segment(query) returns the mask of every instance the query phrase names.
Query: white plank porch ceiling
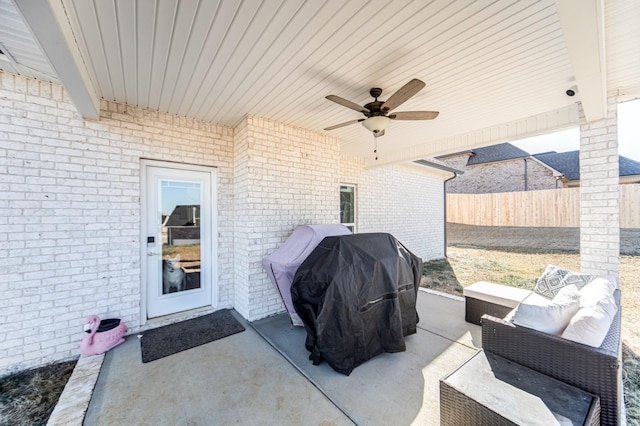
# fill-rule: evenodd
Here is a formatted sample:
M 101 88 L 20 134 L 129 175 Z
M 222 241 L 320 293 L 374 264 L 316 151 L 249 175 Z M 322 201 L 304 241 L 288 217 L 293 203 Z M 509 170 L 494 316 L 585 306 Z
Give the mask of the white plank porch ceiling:
M 24 75 L 24 76 L 41 80 L 58 82 L 54 72 L 40 51 L 36 43 L 10 0 L 0 0 L 0 49 L 5 54 L 0 57 L 0 69 L 11 73 Z
M 121 103 L 194 118 L 234 127 L 247 113 L 319 132 L 325 127 L 363 117 L 359 114 L 323 98 L 332 93 L 362 105 L 372 100 L 368 89 L 381 86 L 383 101 L 413 77 L 427 82 L 427 87 L 395 111 L 440 110 L 440 116 L 434 121 L 393 121 L 379 140 L 379 153 L 390 152 L 569 107 L 580 100 L 579 94 L 571 99 L 564 92 L 576 82 L 554 0 L 480 0 L 476 1 L 288 0 L 61 0 L 97 96 Z M 639 91 L 640 56 L 638 50 L 640 12 L 634 0 L 611 0 L 606 2 L 608 93 L 623 94 Z M 343 153 L 370 156 L 374 137 L 358 123 L 325 133 L 341 139 Z

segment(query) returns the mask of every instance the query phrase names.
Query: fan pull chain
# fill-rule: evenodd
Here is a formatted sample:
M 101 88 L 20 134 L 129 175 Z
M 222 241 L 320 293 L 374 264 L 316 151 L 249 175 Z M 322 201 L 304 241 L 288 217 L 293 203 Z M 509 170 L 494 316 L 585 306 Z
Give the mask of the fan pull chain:
M 374 150 L 375 160 L 378 160 L 377 151 L 377 139 L 379 139 L 374 136 Z

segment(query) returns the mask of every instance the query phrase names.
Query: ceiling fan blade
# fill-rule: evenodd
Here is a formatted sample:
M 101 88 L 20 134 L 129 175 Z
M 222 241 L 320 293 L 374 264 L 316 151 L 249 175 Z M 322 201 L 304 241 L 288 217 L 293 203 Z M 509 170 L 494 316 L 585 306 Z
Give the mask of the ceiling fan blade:
M 353 120 L 335 125 L 322 129 L 326 131 L 327 131 L 353 124 L 364 121 L 364 119 L 359 119 L 357 120 Z
M 393 120 L 430 120 L 434 119 L 439 115 L 439 111 L 406 111 L 404 112 L 398 112 L 390 114 L 388 117 Z
M 329 95 L 325 98 L 343 106 L 354 110 L 363 113 L 367 113 L 369 112 L 366 108 L 355 103 L 335 95 Z
M 375 132 L 373 133 L 375 138 L 379 137 L 384 136 L 385 132 L 385 130 L 384 129 L 379 132 L 375 133 Z
M 386 111 L 390 111 L 396 108 L 419 92 L 423 88 L 427 85 L 419 79 L 413 79 L 406 84 L 397 91 L 382 105 L 381 109 L 386 112 Z

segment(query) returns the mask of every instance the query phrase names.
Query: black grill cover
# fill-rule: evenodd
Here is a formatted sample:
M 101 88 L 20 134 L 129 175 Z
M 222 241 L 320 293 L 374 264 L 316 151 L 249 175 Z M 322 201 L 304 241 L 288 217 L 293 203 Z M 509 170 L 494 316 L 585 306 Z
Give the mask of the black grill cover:
M 291 287 L 292 300 L 296 311 L 304 323 L 307 332 L 306 347 L 311 353 L 310 358 L 316 366 L 324 358 L 334 370 L 347 375 L 357 366 L 383 352 L 397 352 L 405 350 L 404 336 L 415 333 L 418 320 L 416 309 L 416 300 L 422 269 L 422 260 L 407 249 L 390 234 L 379 233 L 325 237 L 298 269 Z

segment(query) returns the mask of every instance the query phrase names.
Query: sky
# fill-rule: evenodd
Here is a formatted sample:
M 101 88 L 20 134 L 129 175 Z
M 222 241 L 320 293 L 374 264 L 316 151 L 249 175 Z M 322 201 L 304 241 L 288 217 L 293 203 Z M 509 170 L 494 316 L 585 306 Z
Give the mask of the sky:
M 167 180 L 162 180 L 161 203 L 161 211 L 163 215 L 170 215 L 177 205 L 200 205 L 200 184 L 196 182 L 192 182 Z
M 632 159 L 636 161 L 640 162 L 640 99 L 623 103 L 618 105 L 618 123 L 619 155 Z M 579 149 L 579 127 L 535 137 L 517 140 L 510 143 L 532 154 L 551 151 L 562 152 L 573 151 Z

